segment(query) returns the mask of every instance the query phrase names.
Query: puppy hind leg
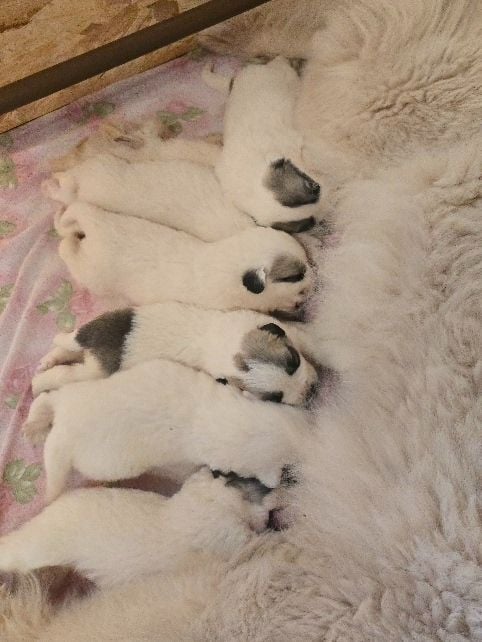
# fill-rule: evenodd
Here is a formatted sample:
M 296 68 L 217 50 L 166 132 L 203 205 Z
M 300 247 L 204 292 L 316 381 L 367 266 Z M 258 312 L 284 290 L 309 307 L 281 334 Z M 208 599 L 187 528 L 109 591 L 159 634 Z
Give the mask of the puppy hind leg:
M 13 572 L 26 573 L 42 567 L 68 564 L 71 560 L 66 558 L 65 548 L 71 540 L 68 532 L 70 525 L 69 521 L 63 513 L 62 507 L 55 505 L 48 507 L 17 530 L 0 539 L 0 570 L 6 572 Z
M 94 356 L 86 354 L 86 360 L 82 363 L 74 363 L 70 365 L 58 365 L 36 375 L 32 380 L 32 390 L 34 397 L 43 392 L 57 389 L 69 383 L 77 382 L 101 378 L 106 375 L 98 361 Z
M 44 464 L 46 476 L 45 499 L 46 504 L 53 502 L 64 490 L 66 486 L 67 480 L 72 468 L 72 463 L 70 453 L 70 444 L 64 440 L 59 432 L 53 430 L 49 434 L 45 443 L 44 454 Z
M 33 443 L 40 443 L 44 441 L 46 436 L 51 428 L 54 416 L 54 412 L 51 402 L 47 393 L 43 393 L 36 398 L 31 405 L 27 419 L 22 428 L 23 433 L 26 438 Z

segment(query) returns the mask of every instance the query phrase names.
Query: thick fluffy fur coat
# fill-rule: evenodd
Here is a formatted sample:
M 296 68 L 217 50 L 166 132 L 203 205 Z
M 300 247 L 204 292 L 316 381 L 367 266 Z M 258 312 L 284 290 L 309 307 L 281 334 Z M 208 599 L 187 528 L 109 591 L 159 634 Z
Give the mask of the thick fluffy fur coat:
M 323 302 L 312 328 L 313 336 L 342 377 L 331 403 L 319 410 L 319 433 L 306 454 L 303 483 L 299 485 L 300 518 L 284 535 L 265 535 L 226 566 L 201 560 L 191 573 L 158 577 L 108 592 L 68 607 L 50 624 L 33 585 L 30 635 L 43 640 L 127 639 L 285 642 L 314 640 L 452 642 L 482 639 L 482 533 L 480 498 L 481 471 L 482 295 L 482 165 L 480 127 L 482 112 L 481 3 L 476 0 L 355 0 L 336 2 L 278 0 L 212 36 L 209 42 L 253 53 L 301 55 L 300 46 L 320 26 L 305 73 L 298 109 L 298 126 L 310 138 L 311 169 L 317 169 L 336 212 L 333 219 L 339 245 L 326 252 L 320 265 L 324 289 Z M 17 602 L 6 602 L 10 640 L 27 625 L 19 614 L 25 595 L 20 593 Z

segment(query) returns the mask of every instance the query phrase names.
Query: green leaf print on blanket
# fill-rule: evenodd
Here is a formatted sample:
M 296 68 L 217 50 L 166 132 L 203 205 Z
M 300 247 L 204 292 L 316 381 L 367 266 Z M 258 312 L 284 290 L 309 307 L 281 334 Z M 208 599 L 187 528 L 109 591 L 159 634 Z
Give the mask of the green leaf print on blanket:
M 74 329 L 76 317 L 70 310 L 70 304 L 73 293 L 73 288 L 71 283 L 64 280 L 61 285 L 51 298 L 37 305 L 37 310 L 42 314 L 52 313 L 56 315 L 56 322 L 59 329 L 65 332 L 69 332 Z
M 37 489 L 34 482 L 38 479 L 41 473 L 42 469 L 39 464 L 31 464 L 27 465 L 23 459 L 17 459 L 7 463 L 3 476 L 3 480 L 6 486 L 10 488 L 16 501 L 21 504 L 27 504 L 34 498 L 37 493 Z
M 12 159 L 6 154 L 2 154 L 0 149 L 0 189 L 11 188 L 15 188 L 17 185 L 17 181 L 16 170 L 15 165 Z
M 5 238 L 13 234 L 16 228 L 16 225 L 12 222 L 5 220 L 0 220 L 0 239 Z
M 175 110 L 177 111 L 162 110 L 157 113 L 158 118 L 165 126 L 171 136 L 176 136 L 183 131 L 183 126 L 181 121 L 186 121 L 184 122 L 195 120 L 200 117 L 205 113 L 205 110 L 194 106 L 188 107 L 187 106 L 181 111 Z
M 0 314 L 3 312 L 13 291 L 14 284 L 9 284 L 1 286 L 0 287 Z

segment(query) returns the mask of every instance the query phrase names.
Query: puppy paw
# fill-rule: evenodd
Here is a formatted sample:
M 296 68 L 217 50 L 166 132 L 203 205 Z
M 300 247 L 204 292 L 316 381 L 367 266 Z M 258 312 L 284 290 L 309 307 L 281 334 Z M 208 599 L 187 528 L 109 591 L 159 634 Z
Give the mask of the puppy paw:
M 61 172 L 53 175 L 51 178 L 44 181 L 41 186 L 43 194 L 49 198 L 67 205 L 75 201 L 77 197 L 77 184 L 74 178 L 67 172 Z
M 43 444 L 50 430 L 51 425 L 42 420 L 34 420 L 32 421 L 28 421 L 24 423 L 21 431 L 24 438 L 33 445 L 38 445 Z
M 308 402 L 314 392 L 317 382 L 317 374 L 314 368 L 293 345 L 286 333 L 280 326 L 274 323 L 268 323 L 245 333 L 241 343 L 241 349 L 234 357 L 234 363 L 240 375 L 228 379 L 229 382 L 263 400 L 294 405 L 303 405 Z

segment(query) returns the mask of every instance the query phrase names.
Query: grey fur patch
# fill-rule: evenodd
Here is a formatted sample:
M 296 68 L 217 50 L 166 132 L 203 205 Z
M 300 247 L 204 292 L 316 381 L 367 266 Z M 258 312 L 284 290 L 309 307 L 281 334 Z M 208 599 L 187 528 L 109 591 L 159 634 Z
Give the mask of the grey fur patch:
M 298 168 L 288 159 L 282 158 L 271 163 L 264 181 L 264 185 L 273 192 L 275 199 L 282 205 L 290 208 L 294 208 L 309 204 L 315 203 L 319 200 L 321 189 L 319 184 Z
M 274 259 L 269 275 L 274 282 L 297 282 L 303 280 L 306 273 L 306 265 L 300 260 L 294 257 L 287 255 L 280 255 Z
M 296 371 L 300 364 L 300 357 L 298 351 L 289 343 L 285 334 L 281 335 L 268 331 L 264 328 L 256 328 L 247 333 L 243 338 L 241 346 L 242 352 L 235 355 L 234 360 L 237 367 L 241 370 L 245 371 L 249 369 L 249 361 L 255 361 L 271 364 L 284 370 L 290 375 Z
M 245 287 L 252 293 L 259 294 L 264 291 L 265 287 L 265 282 L 262 275 L 260 274 L 259 270 L 248 270 L 243 276 L 242 282 Z
M 291 234 L 295 233 L 299 233 L 307 231 L 313 228 L 316 222 L 314 217 L 307 217 L 307 218 L 296 220 L 284 222 L 276 222 L 271 225 L 272 228 L 277 230 L 284 231 Z
M 290 65 L 296 72 L 300 78 L 302 74 L 307 61 L 307 58 L 296 57 L 294 58 L 288 58 L 288 61 Z
M 242 477 L 233 472 L 224 473 L 218 470 L 215 470 L 211 472 L 215 478 L 223 476 L 222 477 L 226 478 L 226 486 L 230 486 L 236 488 L 241 491 L 244 499 L 252 503 L 261 504 L 265 496 L 270 493 L 272 489 L 264 485 L 256 477 Z
M 119 370 L 122 362 L 122 357 L 125 343 L 125 339 L 132 329 L 135 313 L 133 309 L 128 308 L 105 313 L 81 327 L 76 334 L 76 340 L 84 349 L 88 349 L 96 356 L 106 373 L 110 375 Z

